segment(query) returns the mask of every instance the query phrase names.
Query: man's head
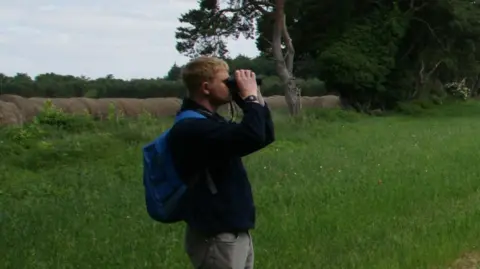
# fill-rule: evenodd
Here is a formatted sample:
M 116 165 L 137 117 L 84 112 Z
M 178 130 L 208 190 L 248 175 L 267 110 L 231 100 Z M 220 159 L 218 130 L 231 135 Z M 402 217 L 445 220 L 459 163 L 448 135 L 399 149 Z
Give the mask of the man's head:
M 224 82 L 229 76 L 229 68 L 227 63 L 219 58 L 213 57 L 202 56 L 192 60 L 186 64 L 182 71 L 182 78 L 184 83 L 187 88 L 190 98 L 205 106 L 209 109 L 215 110 L 222 105 L 229 102 L 231 98 L 228 87 Z

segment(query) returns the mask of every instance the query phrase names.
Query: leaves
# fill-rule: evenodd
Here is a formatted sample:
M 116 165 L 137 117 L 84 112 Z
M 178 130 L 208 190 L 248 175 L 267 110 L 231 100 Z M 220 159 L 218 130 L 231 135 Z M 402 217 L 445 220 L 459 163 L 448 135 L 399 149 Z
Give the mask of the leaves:
M 319 64 L 322 68 L 321 78 L 328 80 L 333 85 L 348 85 L 349 90 L 354 91 L 361 91 L 357 94 L 363 95 L 367 91 L 377 91 L 381 90 L 380 84 L 386 81 L 386 77 L 395 64 L 395 59 L 398 48 L 397 44 L 400 39 L 404 37 L 408 23 L 409 16 L 403 15 L 398 9 L 394 9 L 388 13 L 384 10 L 378 10 L 361 19 L 353 21 L 347 31 L 335 42 L 320 54 L 318 60 Z
M 226 4 L 216 0 L 199 0 L 199 8 L 190 10 L 180 16 L 179 21 L 188 25 L 177 28 L 175 35 L 177 42 L 176 48 L 179 52 L 191 57 L 202 55 L 213 55 L 223 57 L 228 56 L 228 50 L 226 46 L 226 38 L 231 37 L 237 39 L 242 35 L 249 40 L 255 38 L 255 29 L 256 21 L 263 12 L 265 12 L 272 3 L 268 1 L 236 0 L 229 0 L 225 8 L 221 8 L 221 4 Z

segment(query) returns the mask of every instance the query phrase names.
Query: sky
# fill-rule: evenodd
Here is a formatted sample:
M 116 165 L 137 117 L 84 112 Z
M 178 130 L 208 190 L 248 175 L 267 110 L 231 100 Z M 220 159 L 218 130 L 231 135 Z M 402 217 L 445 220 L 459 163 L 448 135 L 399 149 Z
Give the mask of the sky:
M 26 73 L 33 77 L 38 74 L 50 72 L 66 75 L 84 76 L 92 78 L 103 77 L 109 74 L 121 79 L 163 77 L 174 63 L 181 65 L 189 60 L 175 50 L 175 29 L 181 24 L 177 21 L 181 14 L 196 7 L 198 0 L 35 0 L 0 0 L 0 72 L 10 76 L 20 73 Z M 230 56 L 241 54 L 251 57 L 259 55 L 253 40 L 238 39 L 229 41 Z

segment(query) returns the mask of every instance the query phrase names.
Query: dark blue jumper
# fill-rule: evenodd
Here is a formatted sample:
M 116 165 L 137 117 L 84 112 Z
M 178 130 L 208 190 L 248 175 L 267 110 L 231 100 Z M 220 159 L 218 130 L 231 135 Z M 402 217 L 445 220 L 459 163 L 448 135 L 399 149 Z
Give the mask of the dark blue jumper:
M 244 114 L 242 121 L 238 123 L 229 122 L 217 113 L 212 113 L 190 99 L 184 99 L 181 110 L 195 110 L 205 115 L 208 119 L 187 119 L 180 121 L 172 127 L 168 139 L 174 162 L 180 177 L 188 183 L 192 180 L 196 181 L 186 195 L 186 213 L 185 221 L 191 228 L 208 235 L 214 235 L 225 232 L 241 232 L 255 228 L 255 207 L 252 195 L 251 186 L 241 158 L 265 147 L 275 141 L 274 128 L 269 108 L 256 103 L 248 102 L 238 102 Z M 218 192 L 213 194 L 206 181 L 207 175 L 208 170 Z

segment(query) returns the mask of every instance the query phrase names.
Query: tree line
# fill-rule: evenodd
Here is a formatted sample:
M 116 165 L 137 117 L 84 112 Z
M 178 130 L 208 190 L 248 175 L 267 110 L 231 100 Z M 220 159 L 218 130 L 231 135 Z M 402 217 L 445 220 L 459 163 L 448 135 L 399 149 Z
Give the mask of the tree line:
M 181 98 L 185 95 L 186 90 L 181 80 L 181 66 L 173 64 L 167 74 L 161 78 L 144 78 L 127 80 L 116 78 L 110 74 L 100 78 L 90 79 L 84 76 L 61 75 L 52 73 L 41 74 L 32 78 L 28 75 L 23 73 L 18 73 L 14 76 L 7 76 L 0 73 L 0 94 L 14 94 L 26 97 L 47 97 L 51 98 L 72 97 L 111 98 L 142 98 L 165 97 L 176 97 Z M 226 60 L 229 64 L 232 70 L 240 68 L 246 68 L 254 70 L 257 74 L 263 78 L 263 83 L 262 92 L 265 96 L 278 95 L 283 95 L 283 90 L 279 79 L 275 72 L 274 64 L 271 59 L 264 57 L 257 57 L 252 59 L 248 57 L 240 55 L 232 59 L 228 58 Z M 326 92 L 323 82 L 313 76 L 305 74 L 305 78 L 301 80 L 300 84 L 303 88 L 306 95 L 315 96 L 324 95 Z

